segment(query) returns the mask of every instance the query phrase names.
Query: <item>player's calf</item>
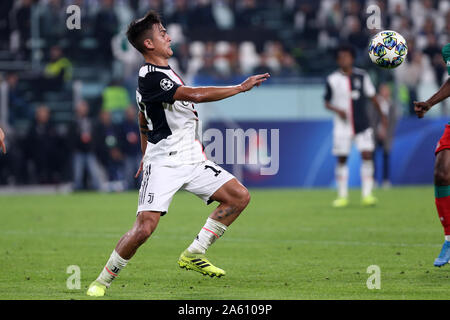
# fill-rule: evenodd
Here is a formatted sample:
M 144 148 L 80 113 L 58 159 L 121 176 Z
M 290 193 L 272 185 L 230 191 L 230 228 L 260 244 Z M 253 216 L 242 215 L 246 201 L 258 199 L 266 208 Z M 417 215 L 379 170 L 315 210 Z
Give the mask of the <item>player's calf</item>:
M 444 229 L 445 241 L 438 257 L 433 264 L 439 267 L 448 263 L 450 259 L 450 186 L 450 149 L 444 149 L 437 153 L 436 158 L 434 172 L 435 194 L 435 202 L 440 221 Z
M 218 221 L 227 226 L 229 226 L 240 214 L 247 206 L 249 204 L 251 197 L 249 192 L 240 182 L 235 179 L 232 179 L 225 184 L 218 190 L 214 193 L 211 199 L 219 202 L 221 204 L 214 211 L 210 216 L 210 218 Z
M 106 291 L 122 269 L 126 266 L 130 258 L 134 255 L 136 251 L 150 236 L 156 228 L 160 217 L 160 212 L 141 212 L 138 216 L 134 225 L 133 228 L 124 235 L 122 237 L 117 244 L 115 249 L 112 253 L 105 266 L 96 280 L 90 284 L 87 295 L 94 296 L 101 296 L 105 295 Z

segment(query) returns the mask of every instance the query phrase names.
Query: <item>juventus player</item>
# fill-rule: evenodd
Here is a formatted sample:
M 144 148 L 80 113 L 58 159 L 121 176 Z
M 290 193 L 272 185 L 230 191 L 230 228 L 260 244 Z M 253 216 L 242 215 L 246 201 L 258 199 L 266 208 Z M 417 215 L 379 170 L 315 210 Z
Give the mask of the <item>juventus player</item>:
M 370 98 L 381 117 L 383 126 L 387 129 L 387 118 L 382 112 L 376 97 L 376 91 L 367 73 L 363 70 L 353 67 L 355 53 L 351 46 L 343 45 L 336 51 L 339 68 L 327 77 L 325 99 L 325 108 L 335 112 L 333 134 L 333 153 L 337 158 L 337 165 L 335 171 L 338 190 L 338 197 L 333 203 L 333 207 L 344 207 L 348 205 L 348 173 L 347 158 L 350 152 L 353 140 L 362 156 L 362 164 L 360 169 L 362 184 L 362 204 L 367 206 L 374 205 L 377 200 L 372 194 L 374 179 L 374 166 L 373 162 L 374 140 L 373 130 L 369 125 L 366 106 L 366 98 Z
M 181 253 L 178 262 L 180 267 L 193 270 L 212 277 L 225 275 L 225 271 L 216 267 L 204 256 L 209 246 L 222 236 L 228 227 L 239 215 L 249 202 L 250 198 L 248 190 L 232 175 L 214 163 L 206 159 L 201 143 L 196 137 L 198 117 L 193 103 L 197 103 L 221 100 L 252 89 L 269 78 L 269 73 L 252 76 L 239 85 L 224 87 L 187 87 L 177 74 L 168 66 L 168 59 L 172 56 L 171 39 L 163 26 L 157 13 L 150 11 L 144 17 L 133 22 L 129 25 L 127 33 L 128 40 L 143 56 L 146 63 L 140 69 L 136 96 L 139 109 L 139 122 L 141 133 L 141 147 L 144 155 L 137 176 L 143 171 L 143 178 L 139 194 L 136 222 L 133 227 L 120 239 L 105 266 L 96 280 L 90 284 L 87 294 L 91 296 L 103 296 L 113 280 L 133 256 L 138 248 L 147 240 L 156 228 L 161 216 L 167 212 L 173 196 L 178 190 L 183 189 L 195 194 L 208 204 L 214 201 L 220 202 L 189 247 Z

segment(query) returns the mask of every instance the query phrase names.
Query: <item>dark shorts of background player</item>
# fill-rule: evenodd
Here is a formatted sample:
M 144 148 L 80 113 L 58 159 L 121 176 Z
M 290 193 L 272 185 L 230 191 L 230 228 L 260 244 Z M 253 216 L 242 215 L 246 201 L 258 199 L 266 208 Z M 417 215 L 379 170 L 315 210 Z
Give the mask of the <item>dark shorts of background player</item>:
M 444 132 L 437 145 L 435 151 L 435 155 L 441 151 L 445 149 L 450 149 L 450 126 L 448 123 L 445 128 Z

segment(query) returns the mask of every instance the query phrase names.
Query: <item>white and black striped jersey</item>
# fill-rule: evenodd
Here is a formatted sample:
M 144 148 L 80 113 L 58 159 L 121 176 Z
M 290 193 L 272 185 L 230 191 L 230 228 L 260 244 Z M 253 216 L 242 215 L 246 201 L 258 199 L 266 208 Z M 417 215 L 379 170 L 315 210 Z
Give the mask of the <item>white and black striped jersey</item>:
M 206 160 L 201 142 L 198 139 L 198 115 L 193 103 L 185 101 L 175 101 L 173 97 L 178 87 L 184 84 L 180 77 L 168 66 L 158 66 L 147 63 L 139 69 L 138 87 L 136 94 L 137 103 L 140 111 L 144 114 L 149 124 L 148 141 L 144 161 L 149 161 L 153 163 L 158 163 L 163 162 L 169 165 L 189 164 L 200 162 Z
M 352 72 L 350 76 L 344 73 L 339 69 L 330 74 L 326 80 L 326 89 L 324 99 L 332 105 L 346 112 L 347 116 L 346 122 L 336 114 L 334 118 L 335 129 L 342 130 L 351 130 L 354 135 L 363 131 L 369 127 L 369 121 L 367 113 L 367 98 L 375 96 L 376 92 L 375 88 L 367 72 L 358 68 L 353 68 Z

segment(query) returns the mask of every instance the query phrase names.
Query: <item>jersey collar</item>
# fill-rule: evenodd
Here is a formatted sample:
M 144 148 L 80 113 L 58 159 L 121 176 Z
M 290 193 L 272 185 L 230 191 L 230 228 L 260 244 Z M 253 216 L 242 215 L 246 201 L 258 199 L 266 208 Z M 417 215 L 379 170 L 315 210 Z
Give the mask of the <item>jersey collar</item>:
M 169 66 L 160 66 L 152 64 L 147 62 L 146 65 L 148 65 L 152 66 L 156 68 L 165 69 L 170 69 L 172 68 L 168 65 Z

